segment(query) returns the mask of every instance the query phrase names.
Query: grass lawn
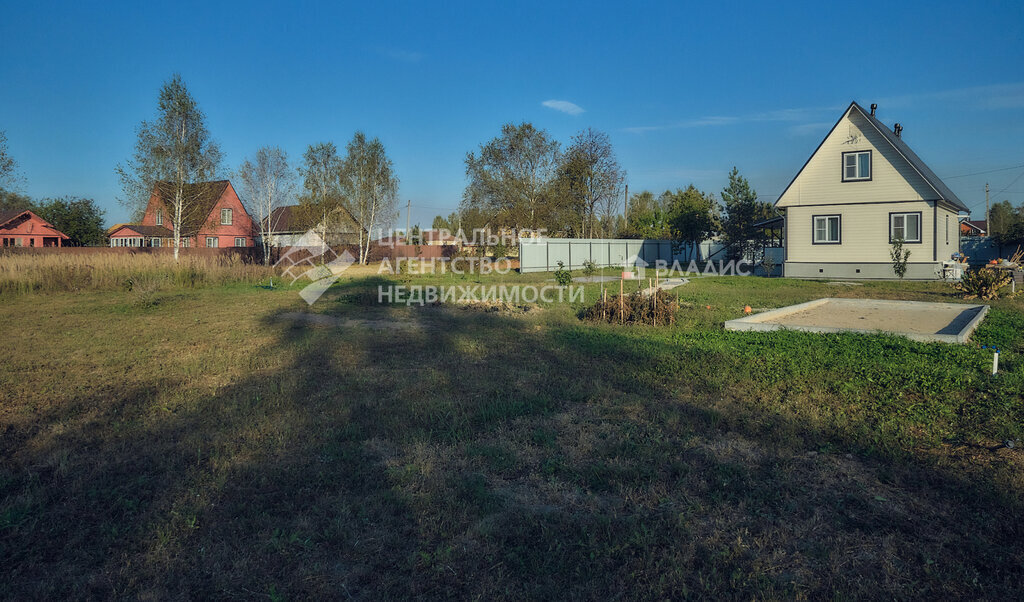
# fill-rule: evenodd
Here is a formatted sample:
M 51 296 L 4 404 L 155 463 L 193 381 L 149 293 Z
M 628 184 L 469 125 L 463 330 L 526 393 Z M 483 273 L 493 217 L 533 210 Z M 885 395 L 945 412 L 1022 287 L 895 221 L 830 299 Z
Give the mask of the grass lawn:
M 926 344 L 885 336 L 726 332 L 721 322 L 742 315 L 743 305 L 768 309 L 829 295 L 952 301 L 949 288 L 939 283 L 869 283 L 859 286 L 759 278 L 699 278 L 675 290 L 683 306 L 673 327 L 594 325 L 576 319 L 582 305 L 554 304 L 526 312 L 375 304 L 378 284 L 542 284 L 550 274 L 387 276 L 348 274 L 309 310 L 293 287 L 271 289 L 240 283 L 152 292 L 97 291 L 3 296 L 0 325 L 0 595 L 7 598 L 335 598 L 454 597 L 475 598 L 1019 598 L 1024 582 L 1024 302 L 996 301 L 974 339 L 1003 349 L 1000 375 L 990 377 L 991 353 L 976 346 Z M 318 323 L 280 317 L 305 310 L 337 318 Z M 587 303 L 599 297 L 601 285 L 587 285 Z

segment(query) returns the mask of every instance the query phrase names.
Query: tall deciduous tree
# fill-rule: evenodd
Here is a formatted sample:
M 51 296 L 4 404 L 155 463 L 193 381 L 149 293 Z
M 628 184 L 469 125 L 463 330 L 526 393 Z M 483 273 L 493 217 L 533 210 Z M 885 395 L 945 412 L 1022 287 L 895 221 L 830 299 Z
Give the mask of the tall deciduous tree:
M 54 199 L 45 199 L 33 209 L 40 217 L 68 236 L 70 246 L 95 246 L 102 245 L 106 239 L 106 234 L 103 225 L 104 212 L 92 199 L 73 197 L 65 197 Z
M 700 259 L 700 243 L 714 235 L 719 229 L 718 205 L 713 194 L 702 192 L 691 184 L 684 190 L 678 190 L 674 193 L 669 193 L 666 210 L 669 216 L 669 224 L 672 238 L 681 246 L 686 245 L 692 251 L 696 250 L 697 259 Z
M 347 154 L 341 165 L 341 189 L 350 213 L 357 223 L 359 234 L 359 262 L 365 264 L 368 259 L 370 244 L 373 232 L 391 224 L 397 214 L 397 197 L 399 182 L 392 162 L 387 156 L 384 146 L 377 137 L 369 141 L 363 132 L 357 132 L 347 146 Z
M 574 136 L 559 169 L 557 190 L 562 203 L 567 205 L 571 213 L 575 213 L 580 225 L 579 232 L 585 237 L 594 237 L 599 218 L 609 218 L 617 213 L 618 204 L 621 197 L 625 174 L 618 162 L 609 137 L 605 133 L 589 128 Z
M 325 245 L 333 222 L 339 221 L 338 213 L 345 207 L 345 201 L 341 191 L 341 173 L 342 163 L 334 143 L 329 142 L 311 144 L 303 155 L 303 161 L 299 171 L 303 179 L 303 192 L 299 198 L 298 218 L 303 227 L 312 228 L 318 231 Z
M 180 75 L 176 74 L 161 87 L 158 99 L 158 112 L 155 120 L 142 122 L 137 130 L 138 137 L 133 158 L 117 167 L 124 194 L 121 200 L 138 214 L 143 211 L 158 182 L 161 183 L 162 199 L 169 210 L 174 242 L 174 256 L 177 261 L 182 235 L 182 224 L 206 217 L 192 214 L 208 209 L 201 201 L 209 192 L 206 187 L 193 185 L 213 180 L 220 166 L 222 156 L 218 145 L 211 138 L 205 124 L 205 116 L 188 90 Z
M 746 179 L 740 175 L 735 166 L 729 174 L 729 185 L 721 192 L 726 214 L 722 222 L 722 231 L 727 245 L 731 248 L 734 255 L 740 258 L 753 258 L 762 246 L 767 235 L 764 229 L 755 227 L 756 223 L 774 216 L 775 212 L 771 204 L 757 200 L 757 194 Z
M 0 191 L 4 190 L 11 185 L 15 176 L 16 168 L 16 162 L 10 154 L 8 149 L 8 145 L 6 135 L 4 131 L 0 130 Z
M 269 263 L 271 242 L 270 237 L 276 231 L 281 213 L 275 210 L 288 204 L 295 195 L 295 172 L 289 168 L 287 153 L 278 147 L 260 147 L 252 158 L 243 162 L 239 169 L 239 174 L 250 213 L 256 218 L 261 236 L 264 264 Z
M 472 152 L 468 153 L 465 160 L 468 183 L 463 196 L 463 208 L 475 208 L 490 216 L 492 225 L 506 227 L 516 230 L 546 228 L 548 194 L 550 185 L 557 171 L 560 144 L 544 130 L 536 128 L 530 123 L 510 124 L 502 126 L 501 135 L 480 146 L 478 155 Z

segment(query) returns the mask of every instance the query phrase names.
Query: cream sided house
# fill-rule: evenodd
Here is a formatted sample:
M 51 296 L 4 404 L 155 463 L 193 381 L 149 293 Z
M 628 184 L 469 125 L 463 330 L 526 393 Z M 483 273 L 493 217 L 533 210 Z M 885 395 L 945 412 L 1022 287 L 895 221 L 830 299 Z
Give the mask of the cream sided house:
M 895 278 L 890 255 L 892 241 L 902 237 L 905 249 L 911 250 L 906 277 L 914 279 L 933 279 L 941 277 L 943 264 L 959 251 L 960 221 L 957 213 L 969 211 L 965 205 L 903 141 L 899 123 L 891 130 L 875 117 L 876 104 L 869 112 L 853 101 L 774 205 L 784 216 L 784 276 L 801 278 L 853 278 L 876 279 Z

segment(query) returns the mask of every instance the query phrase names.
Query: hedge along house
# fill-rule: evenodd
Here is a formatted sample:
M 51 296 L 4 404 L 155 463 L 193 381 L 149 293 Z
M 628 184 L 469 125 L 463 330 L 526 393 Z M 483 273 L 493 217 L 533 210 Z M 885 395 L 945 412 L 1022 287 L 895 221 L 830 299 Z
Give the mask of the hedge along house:
M 853 101 L 774 205 L 784 214 L 784 276 L 802 278 L 850 278 L 881 279 L 896 278 L 890 256 L 893 240 L 903 239 L 905 249 L 911 250 L 905 277 L 915 279 L 935 279 L 941 277 L 943 261 L 949 261 L 959 250 L 960 223 L 957 213 L 969 211 L 965 205 L 903 141 L 899 123 L 891 131 L 874 116 L 876 105 L 869 112 Z
M 254 247 L 254 223 L 228 180 L 191 184 L 186 187 L 186 194 L 194 200 L 182 218 L 181 231 L 181 246 L 218 248 L 225 247 Z M 169 184 L 160 181 L 154 188 L 140 223 L 118 224 L 108 230 L 111 247 L 174 247 L 172 205 L 164 202 L 164 198 L 170 198 L 173 193 Z
M 29 210 L 15 210 L 6 212 L 0 212 L 0 239 L 3 247 L 59 247 L 64 246 L 64 242 L 69 240 L 68 236 Z

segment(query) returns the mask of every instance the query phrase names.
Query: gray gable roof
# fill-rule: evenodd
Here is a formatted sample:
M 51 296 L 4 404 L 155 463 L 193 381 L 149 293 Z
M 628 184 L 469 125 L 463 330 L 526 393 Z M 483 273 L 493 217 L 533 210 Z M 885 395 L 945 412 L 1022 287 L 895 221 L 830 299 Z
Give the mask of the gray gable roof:
M 910 164 L 936 192 L 941 200 L 947 201 L 962 211 L 969 212 L 969 209 L 914 152 L 901 138 L 896 136 L 894 132 L 869 112 L 864 110 L 858 103 L 852 101 L 851 106 L 859 111 L 876 129 Z
M 853 101 L 847 109 L 829 131 L 815 150 L 783 191 L 779 198 L 783 197 L 821 147 L 850 111 L 856 109 L 893 147 L 925 181 L 936 193 L 938 199 L 946 201 L 960 211 L 969 212 L 968 208 L 909 147 L 906 143 L 891 130 L 857 103 Z

